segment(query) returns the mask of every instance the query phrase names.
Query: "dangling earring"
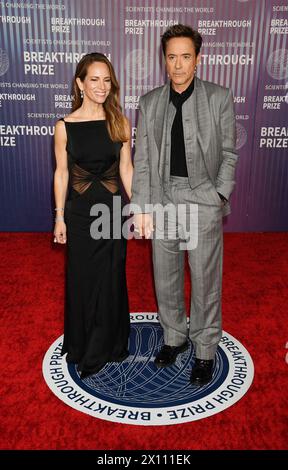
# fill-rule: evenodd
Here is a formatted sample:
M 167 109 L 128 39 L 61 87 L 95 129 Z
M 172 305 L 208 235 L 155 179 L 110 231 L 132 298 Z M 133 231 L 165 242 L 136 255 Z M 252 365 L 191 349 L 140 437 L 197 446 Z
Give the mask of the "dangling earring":
M 82 90 L 80 90 L 80 96 L 83 101 L 84 94 L 84 91 Z

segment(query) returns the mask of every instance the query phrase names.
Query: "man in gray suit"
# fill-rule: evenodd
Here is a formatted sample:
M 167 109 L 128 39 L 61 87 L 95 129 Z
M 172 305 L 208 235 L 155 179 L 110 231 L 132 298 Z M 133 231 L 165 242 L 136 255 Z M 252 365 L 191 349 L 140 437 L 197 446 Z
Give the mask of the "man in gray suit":
M 197 78 L 195 72 L 200 60 L 201 37 L 199 33 L 188 26 L 179 24 L 171 27 L 164 34 L 161 41 L 170 83 L 151 91 L 140 99 L 140 112 L 137 134 L 131 202 L 134 206 L 135 220 L 135 230 L 147 238 L 152 235 L 154 276 L 160 322 L 164 332 L 164 344 L 156 356 L 155 363 L 158 367 L 167 367 L 174 363 L 177 355 L 187 349 L 189 337 L 193 344 L 196 357 L 192 368 L 191 383 L 202 386 L 212 380 L 215 353 L 222 334 L 221 325 L 221 306 L 223 239 L 222 217 L 230 212 L 228 200 L 234 187 L 234 176 L 237 157 L 235 150 L 235 122 L 231 90 Z M 183 243 L 187 252 L 192 284 L 190 316 L 190 326 L 188 331 L 184 297 L 184 256 Z M 182 208 L 181 211 L 167 211 L 165 222 L 157 221 L 153 230 L 154 208 L 160 206 Z M 187 230 L 187 219 L 191 223 Z

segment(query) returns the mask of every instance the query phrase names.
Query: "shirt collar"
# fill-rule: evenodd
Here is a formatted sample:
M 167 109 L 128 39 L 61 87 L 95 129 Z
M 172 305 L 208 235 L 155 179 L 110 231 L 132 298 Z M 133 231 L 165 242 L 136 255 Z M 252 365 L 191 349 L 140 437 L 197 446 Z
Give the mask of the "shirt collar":
M 178 106 L 182 106 L 182 105 L 191 95 L 194 89 L 194 77 L 193 79 L 189 86 L 181 93 L 179 93 L 172 88 L 172 83 L 171 81 L 170 88 L 170 101 L 174 104 L 177 109 Z

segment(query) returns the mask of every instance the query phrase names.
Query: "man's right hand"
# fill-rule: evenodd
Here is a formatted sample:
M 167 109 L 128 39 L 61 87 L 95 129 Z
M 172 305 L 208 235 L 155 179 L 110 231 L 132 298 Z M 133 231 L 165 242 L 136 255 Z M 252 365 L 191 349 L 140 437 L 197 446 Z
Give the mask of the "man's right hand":
M 150 238 L 153 231 L 154 231 L 153 224 L 153 219 L 150 213 L 143 213 L 141 214 L 135 214 L 134 217 L 134 231 L 140 235 L 142 238 L 143 236 L 147 239 Z

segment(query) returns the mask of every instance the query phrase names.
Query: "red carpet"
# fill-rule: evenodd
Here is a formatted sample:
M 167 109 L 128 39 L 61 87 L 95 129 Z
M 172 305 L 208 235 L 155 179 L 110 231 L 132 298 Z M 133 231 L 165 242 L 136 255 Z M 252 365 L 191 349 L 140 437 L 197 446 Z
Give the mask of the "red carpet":
M 253 384 L 245 396 L 237 403 L 223 412 L 205 419 L 175 426 L 146 427 L 125 425 L 99 420 L 70 408 L 54 396 L 43 381 L 41 369 L 43 357 L 48 347 L 62 332 L 64 264 L 63 248 L 52 246 L 50 234 L 27 233 L 23 234 L 0 234 L 1 282 L 0 302 L 1 310 L 1 353 L 2 361 L 1 384 L 1 449 L 283 449 L 287 448 L 287 375 L 288 371 L 287 292 L 288 267 L 287 263 L 288 235 L 283 233 L 247 234 L 225 234 L 224 286 L 223 293 L 223 328 L 237 338 L 250 351 L 255 367 L 255 376 Z M 131 311 L 156 311 L 152 279 L 149 242 L 130 241 L 129 245 L 127 270 Z

